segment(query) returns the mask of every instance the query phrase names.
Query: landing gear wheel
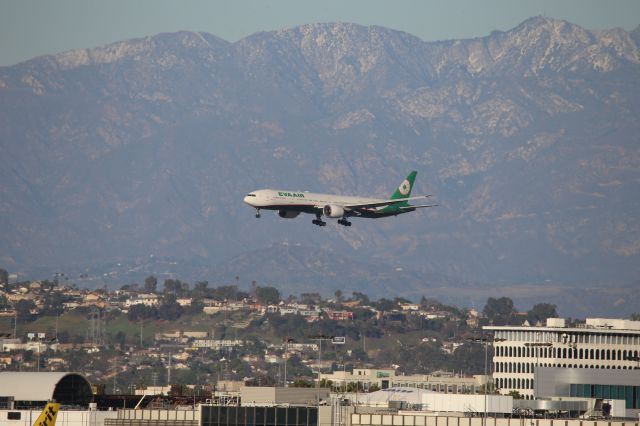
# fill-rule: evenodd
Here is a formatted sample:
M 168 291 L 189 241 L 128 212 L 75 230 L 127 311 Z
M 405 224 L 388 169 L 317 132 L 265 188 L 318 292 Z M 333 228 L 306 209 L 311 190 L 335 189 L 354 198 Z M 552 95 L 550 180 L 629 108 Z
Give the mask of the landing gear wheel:
M 349 227 L 353 224 L 345 218 L 338 220 L 338 223 L 346 227 Z
M 260 210 L 258 209 L 256 209 L 256 213 L 255 216 L 256 218 L 260 218 L 261 217 Z
M 320 215 L 316 215 L 316 219 L 311 222 L 315 225 L 322 227 L 327 225 L 327 223 L 321 220 Z

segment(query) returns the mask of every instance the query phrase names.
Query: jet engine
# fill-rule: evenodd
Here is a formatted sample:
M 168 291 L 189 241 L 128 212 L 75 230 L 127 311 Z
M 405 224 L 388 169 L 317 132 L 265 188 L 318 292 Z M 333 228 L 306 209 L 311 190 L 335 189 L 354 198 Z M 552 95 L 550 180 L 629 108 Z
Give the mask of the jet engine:
M 300 213 L 299 211 L 285 210 L 279 210 L 278 214 L 281 218 L 292 219 L 297 217 Z
M 325 205 L 323 209 L 323 212 L 324 216 L 332 218 L 339 218 L 344 216 L 345 211 L 343 207 L 338 205 Z

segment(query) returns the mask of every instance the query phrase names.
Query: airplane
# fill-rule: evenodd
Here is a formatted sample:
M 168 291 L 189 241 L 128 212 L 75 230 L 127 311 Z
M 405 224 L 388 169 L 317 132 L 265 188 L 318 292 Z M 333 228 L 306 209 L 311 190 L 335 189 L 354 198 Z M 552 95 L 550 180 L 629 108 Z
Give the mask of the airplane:
M 428 198 L 432 195 L 410 197 L 411 192 L 417 172 L 413 170 L 388 199 L 380 199 L 313 193 L 305 191 L 287 191 L 268 189 L 256 190 L 246 195 L 243 201 L 247 204 L 256 209 L 256 218 L 261 218 L 260 209 L 277 210 L 280 218 L 293 219 L 301 213 L 315 214 L 316 219 L 312 220 L 313 224 L 321 227 L 326 226 L 326 222 L 322 220 L 322 216 L 329 218 L 339 219 L 338 224 L 345 226 L 351 226 L 350 217 L 376 218 L 395 216 L 413 211 L 420 208 L 434 207 L 438 205 L 410 205 L 407 201 Z
M 49 402 L 45 407 L 35 422 L 33 426 L 55 426 L 56 418 L 60 407 L 60 403 L 55 403 Z

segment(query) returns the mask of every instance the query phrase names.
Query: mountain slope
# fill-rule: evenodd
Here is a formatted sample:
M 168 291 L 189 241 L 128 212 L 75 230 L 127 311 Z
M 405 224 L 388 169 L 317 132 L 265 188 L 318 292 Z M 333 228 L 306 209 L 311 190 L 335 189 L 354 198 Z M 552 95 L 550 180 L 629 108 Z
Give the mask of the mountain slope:
M 401 31 L 343 23 L 306 25 L 276 32 L 258 33 L 232 44 L 203 32 L 166 34 L 43 57 L 0 70 L 0 141 L 5 167 L 0 168 L 0 262 L 9 269 L 27 271 L 40 266 L 77 265 L 153 255 L 197 259 L 213 264 L 281 242 L 319 247 L 338 256 L 345 254 L 369 264 L 375 262 L 478 284 L 555 282 L 560 284 L 621 285 L 637 282 L 640 261 L 640 104 L 640 60 L 638 30 L 590 31 L 564 21 L 537 16 L 508 31 L 474 39 L 427 43 Z M 416 192 L 435 194 L 440 208 L 378 221 L 356 221 L 351 229 L 313 227 L 306 216 L 289 221 L 267 215 L 258 221 L 241 201 L 245 192 L 264 186 L 386 197 L 411 169 L 419 170 Z M 283 276 L 290 271 L 274 252 L 272 265 Z

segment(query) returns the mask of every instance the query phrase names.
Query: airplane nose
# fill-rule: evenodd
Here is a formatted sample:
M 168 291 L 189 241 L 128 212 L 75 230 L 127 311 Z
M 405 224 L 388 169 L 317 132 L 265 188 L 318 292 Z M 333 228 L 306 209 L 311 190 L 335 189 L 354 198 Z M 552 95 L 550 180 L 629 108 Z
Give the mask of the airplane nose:
M 252 205 L 251 201 L 250 203 L 250 198 L 252 197 L 246 196 L 245 196 L 243 200 L 246 204 Z

